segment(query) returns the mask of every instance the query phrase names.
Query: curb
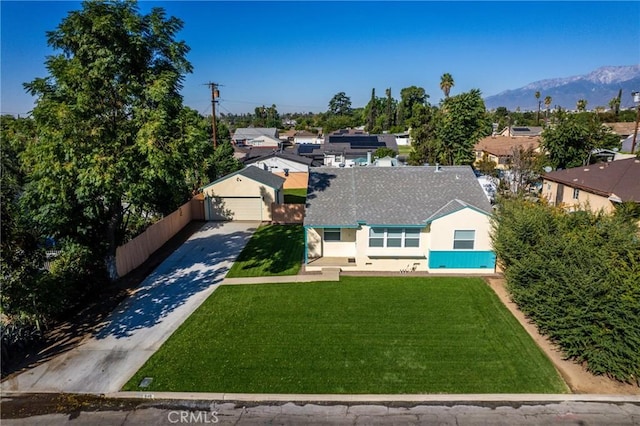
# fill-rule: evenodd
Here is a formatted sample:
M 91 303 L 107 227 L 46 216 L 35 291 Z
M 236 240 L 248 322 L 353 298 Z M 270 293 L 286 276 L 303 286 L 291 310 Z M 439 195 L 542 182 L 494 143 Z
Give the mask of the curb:
M 204 400 L 234 402 L 292 402 L 315 403 L 321 402 L 330 403 L 417 403 L 441 404 L 462 403 L 530 403 L 580 402 L 603 403 L 630 403 L 640 405 L 640 395 L 575 394 L 261 394 L 239 393 L 208 393 L 186 392 L 153 392 L 124 391 L 108 393 L 76 393 L 114 399 L 176 400 Z M 7 397 L 33 394 L 33 392 L 16 392 L 11 391 L 0 393 L 3 398 Z M 58 392 L 38 392 L 42 393 L 60 393 Z

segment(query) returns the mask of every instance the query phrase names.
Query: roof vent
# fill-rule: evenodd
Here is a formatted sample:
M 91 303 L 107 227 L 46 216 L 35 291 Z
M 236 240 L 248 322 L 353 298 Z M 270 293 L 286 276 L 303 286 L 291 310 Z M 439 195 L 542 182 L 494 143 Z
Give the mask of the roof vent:
M 437 164 L 436 162 L 435 167 L 435 172 L 441 172 L 441 168 L 438 162 Z
M 584 171 L 587 172 L 589 171 L 589 168 L 585 168 Z

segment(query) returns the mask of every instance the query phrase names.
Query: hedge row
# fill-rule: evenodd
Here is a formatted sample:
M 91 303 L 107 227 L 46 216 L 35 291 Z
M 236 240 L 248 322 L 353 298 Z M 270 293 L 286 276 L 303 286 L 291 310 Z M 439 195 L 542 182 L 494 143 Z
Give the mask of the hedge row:
M 513 299 L 524 313 L 535 322 L 538 328 L 560 346 L 568 358 L 585 364 L 588 370 L 596 374 L 605 374 L 621 381 L 640 385 L 640 237 L 637 220 L 623 215 L 603 215 L 585 211 L 569 212 L 546 205 L 519 200 L 504 200 L 494 218 L 493 246 L 504 267 L 508 287 Z

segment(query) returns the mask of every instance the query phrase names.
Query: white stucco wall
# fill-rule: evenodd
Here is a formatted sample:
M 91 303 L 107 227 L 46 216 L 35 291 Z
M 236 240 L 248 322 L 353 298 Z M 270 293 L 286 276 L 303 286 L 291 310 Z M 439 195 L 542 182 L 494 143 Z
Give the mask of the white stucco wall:
M 491 228 L 489 216 L 470 208 L 466 208 L 436 220 L 431 223 L 431 240 L 430 249 L 437 251 L 446 251 L 453 250 L 454 230 L 475 230 L 474 251 L 485 251 L 492 250 L 490 238 L 490 232 Z

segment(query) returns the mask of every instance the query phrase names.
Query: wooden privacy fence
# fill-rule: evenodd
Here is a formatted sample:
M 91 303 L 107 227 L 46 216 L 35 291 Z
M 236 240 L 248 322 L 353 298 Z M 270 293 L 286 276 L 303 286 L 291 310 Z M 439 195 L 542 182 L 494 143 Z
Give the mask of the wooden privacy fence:
M 204 220 L 204 198 L 200 193 L 191 200 L 184 204 L 175 211 L 149 227 L 140 235 L 121 246 L 116 249 L 116 264 L 118 275 L 122 277 L 145 262 L 150 256 L 154 252 L 161 247 L 187 224 L 193 220 Z
M 305 208 L 305 204 L 280 204 L 272 203 L 271 207 L 272 215 L 272 223 L 279 224 L 300 224 L 304 222 Z

